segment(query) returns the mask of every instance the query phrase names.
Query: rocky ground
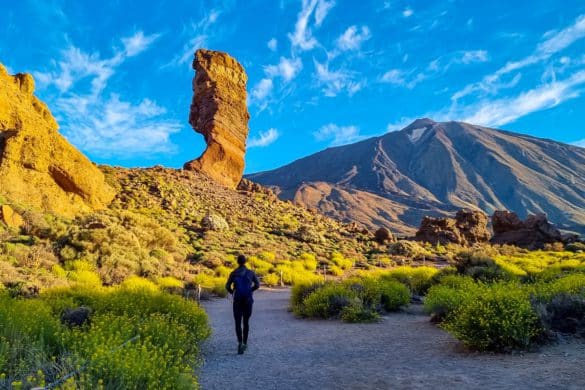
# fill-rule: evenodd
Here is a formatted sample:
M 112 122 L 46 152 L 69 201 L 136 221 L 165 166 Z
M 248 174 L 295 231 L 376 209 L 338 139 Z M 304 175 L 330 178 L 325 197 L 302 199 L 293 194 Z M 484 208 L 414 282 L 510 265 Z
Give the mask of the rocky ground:
M 211 301 L 205 304 L 214 330 L 213 336 L 204 348 L 205 360 L 200 373 L 200 382 L 203 389 L 238 389 L 243 388 L 282 389 L 443 389 L 489 388 L 494 389 L 585 389 L 585 374 L 582 363 L 585 356 L 585 342 L 559 343 L 536 352 L 511 355 L 469 353 L 448 334 L 429 323 L 428 318 L 415 307 L 406 312 L 385 316 L 381 322 L 373 324 L 347 324 L 336 321 L 299 320 L 287 311 L 290 290 L 264 290 L 256 294 L 249 350 L 243 357 L 236 354 L 236 345 L 232 327 L 231 302 L 225 299 Z

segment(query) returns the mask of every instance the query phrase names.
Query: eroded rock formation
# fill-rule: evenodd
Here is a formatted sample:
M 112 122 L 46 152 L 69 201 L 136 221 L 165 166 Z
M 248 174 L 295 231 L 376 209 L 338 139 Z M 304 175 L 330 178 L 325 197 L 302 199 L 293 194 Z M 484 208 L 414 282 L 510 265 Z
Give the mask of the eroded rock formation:
M 0 194 L 25 205 L 67 216 L 72 216 L 79 212 L 105 207 L 114 198 L 114 192 L 105 182 L 103 173 L 58 133 L 58 125 L 46 105 L 34 96 L 34 79 L 28 74 L 9 75 L 4 67 L 0 64 Z
M 191 105 L 189 121 L 195 131 L 203 135 L 207 144 L 207 148 L 200 157 L 184 164 L 184 169 L 201 171 L 219 183 L 235 190 L 242 177 L 244 168 L 244 158 L 248 133 L 248 127 L 249 115 L 246 103 L 246 90 L 247 76 L 242 66 L 233 58 L 222 52 L 201 49 L 196 52 L 193 64 L 196 74 L 193 80 L 193 90 L 194 94 Z
M 488 241 L 491 235 L 487 228 L 488 218 L 483 212 L 470 210 L 459 210 L 454 218 L 442 218 L 424 217 L 420 227 L 416 234 L 415 239 L 419 241 L 429 242 L 433 244 L 441 244 L 454 243 L 462 245 L 466 245 Z
M 492 217 L 492 224 L 494 232 L 491 242 L 498 244 L 508 244 L 531 249 L 536 249 L 541 248 L 547 243 L 551 243 L 563 241 L 560 231 L 553 226 L 547 219 L 545 214 L 529 215 L 523 222 L 514 212 L 504 211 L 495 211 Z

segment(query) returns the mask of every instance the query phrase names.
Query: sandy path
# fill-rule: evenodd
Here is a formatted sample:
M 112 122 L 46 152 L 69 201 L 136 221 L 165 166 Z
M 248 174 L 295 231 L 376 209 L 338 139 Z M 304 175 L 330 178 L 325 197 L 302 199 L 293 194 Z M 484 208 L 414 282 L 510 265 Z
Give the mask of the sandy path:
M 347 324 L 337 321 L 299 320 L 286 311 L 290 290 L 260 291 L 256 293 L 248 352 L 242 356 L 237 355 L 231 312 L 231 302 L 225 299 L 208 302 L 205 307 L 210 317 L 214 334 L 204 347 L 205 361 L 200 374 L 202 389 L 444 389 L 488 388 L 493 389 L 585 389 L 585 342 L 575 342 L 543 348 L 540 352 L 521 355 L 466 354 L 453 338 L 428 322 L 428 317 L 420 314 L 399 313 L 386 316 L 379 324 Z

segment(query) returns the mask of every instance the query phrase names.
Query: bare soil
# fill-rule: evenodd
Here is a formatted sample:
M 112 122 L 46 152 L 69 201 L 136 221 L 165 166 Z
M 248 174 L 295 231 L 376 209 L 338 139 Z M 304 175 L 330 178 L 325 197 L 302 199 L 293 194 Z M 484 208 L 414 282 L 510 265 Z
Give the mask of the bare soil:
M 210 318 L 214 334 L 204 346 L 204 363 L 199 374 L 202 389 L 452 389 L 490 388 L 495 389 L 585 389 L 585 342 L 579 340 L 559 343 L 544 347 L 538 352 L 511 354 L 490 354 L 469 352 L 455 339 L 429 322 L 428 316 L 422 314 L 419 307 L 410 307 L 407 311 L 386 316 L 377 324 L 348 324 L 337 321 L 322 321 L 299 319 L 287 311 L 290 290 L 261 290 L 256 293 L 248 351 L 243 355 L 238 355 L 231 311 L 231 303 L 228 299 L 214 300 L 204 304 Z

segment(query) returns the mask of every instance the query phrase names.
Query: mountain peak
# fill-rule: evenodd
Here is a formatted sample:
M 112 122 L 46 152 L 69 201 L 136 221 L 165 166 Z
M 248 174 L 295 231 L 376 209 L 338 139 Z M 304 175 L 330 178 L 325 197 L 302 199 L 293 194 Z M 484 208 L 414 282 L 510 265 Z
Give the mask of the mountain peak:
M 435 125 L 438 122 L 436 122 L 429 118 L 419 118 L 403 129 L 407 129 L 418 128 L 427 127 Z

